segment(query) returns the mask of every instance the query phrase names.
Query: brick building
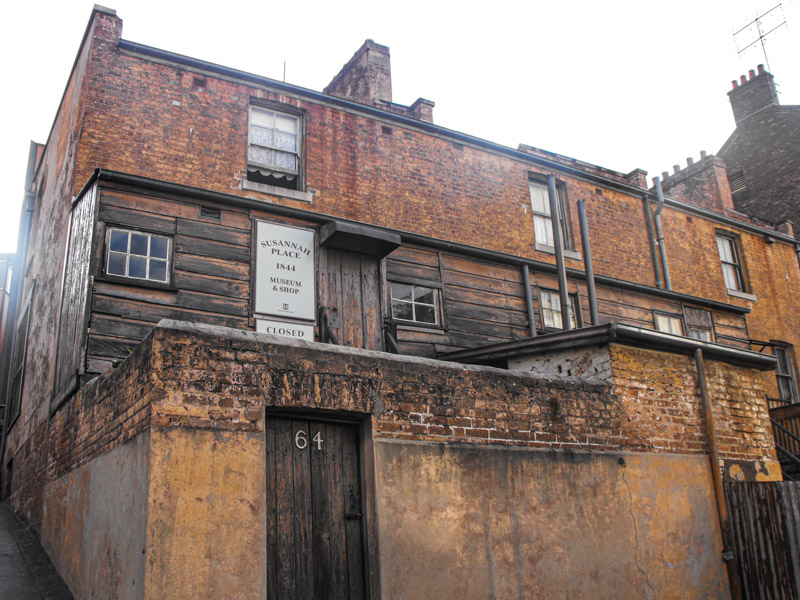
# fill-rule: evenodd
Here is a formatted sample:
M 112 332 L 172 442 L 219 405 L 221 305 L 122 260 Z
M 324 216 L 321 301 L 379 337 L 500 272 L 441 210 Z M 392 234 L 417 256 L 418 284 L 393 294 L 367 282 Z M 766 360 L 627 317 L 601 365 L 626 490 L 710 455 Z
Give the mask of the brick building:
M 711 186 L 687 201 L 652 193 L 641 170 L 625 174 L 525 145 L 508 148 L 433 124 L 433 103 L 421 98 L 408 107 L 392 101 L 389 49 L 368 40 L 321 93 L 123 40 L 115 12 L 94 9 L 48 140 L 34 153 L 17 265 L 23 275 L 14 291 L 12 336 L 4 364 L 7 422 L 2 460 L 3 494 L 36 530 L 76 597 L 310 597 L 332 589 L 332 597 L 643 596 L 727 596 L 725 510 L 719 499 L 721 478 L 780 479 L 770 428 L 767 399 L 795 389 L 795 349 L 800 343 L 800 269 L 792 232 L 731 211 Z M 792 371 L 775 374 L 776 360 L 763 343 L 783 348 Z

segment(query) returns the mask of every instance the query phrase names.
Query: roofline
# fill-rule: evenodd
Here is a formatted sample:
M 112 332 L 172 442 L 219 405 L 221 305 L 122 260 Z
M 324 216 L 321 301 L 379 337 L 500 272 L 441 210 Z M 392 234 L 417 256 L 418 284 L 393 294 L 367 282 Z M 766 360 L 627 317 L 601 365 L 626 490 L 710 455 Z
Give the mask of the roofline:
M 516 357 L 537 355 L 557 350 L 613 343 L 619 343 L 630 346 L 691 356 L 698 349 L 702 350 L 704 357 L 739 366 L 761 370 L 775 370 L 777 360 L 773 356 L 749 350 L 735 348 L 640 328 L 616 322 L 601 325 L 570 330 L 489 345 L 476 348 L 440 354 L 438 358 L 449 361 L 472 363 L 503 360 Z
M 529 154 L 503 145 L 427 122 L 406 117 L 348 100 L 243 71 L 130 41 L 120 39 L 119 46 L 121 50 L 151 57 L 168 62 L 181 64 L 191 68 L 303 96 L 321 103 L 332 105 L 381 119 L 400 123 L 405 126 L 473 145 L 526 162 L 571 175 L 575 178 L 594 183 L 637 197 L 645 197 L 657 201 L 657 195 L 649 190 L 618 182 L 614 180 Z M 675 200 L 667 198 L 666 203 L 674 208 L 761 235 L 766 235 L 793 246 L 797 243 L 795 239 L 779 232 L 766 229 Z
M 399 234 L 405 242 L 423 245 L 516 266 L 527 265 L 537 272 L 556 273 L 556 265 L 551 263 L 486 249 L 354 220 L 261 201 L 250 198 L 183 185 L 105 169 L 96 169 L 75 199 L 77 199 L 98 180 L 145 188 L 152 190 L 277 214 L 282 216 L 320 223 L 335 221 L 368 227 L 389 233 Z M 601 275 L 595 275 L 595 280 L 598 284 L 661 297 L 740 315 L 749 313 L 751 309 L 691 295 Z M 568 267 L 567 274 L 571 279 L 586 280 L 586 275 L 584 271 Z

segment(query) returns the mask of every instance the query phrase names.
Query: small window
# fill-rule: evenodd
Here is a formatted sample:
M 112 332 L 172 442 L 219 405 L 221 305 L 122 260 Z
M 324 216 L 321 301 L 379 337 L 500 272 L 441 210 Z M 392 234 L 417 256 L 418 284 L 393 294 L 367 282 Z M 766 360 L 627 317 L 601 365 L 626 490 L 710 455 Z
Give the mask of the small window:
M 249 116 L 248 149 L 248 179 L 260 183 L 297 190 L 299 190 L 301 145 L 301 117 L 261 107 L 251 106 Z
M 743 269 L 737 242 L 735 238 L 720 234 L 716 237 L 717 246 L 721 262 L 725 284 L 727 289 L 742 292 L 746 292 Z
M 437 290 L 417 285 L 391 282 L 391 292 L 392 318 L 399 320 L 434 325 L 438 325 L 437 296 Z
M 165 283 L 169 283 L 169 276 L 170 238 L 142 232 L 118 229 L 110 229 L 108 236 L 108 253 L 105 274 L 115 276 Z
M 548 187 L 546 183 L 530 180 L 529 184 L 534 225 L 535 242 L 546 246 L 555 247 L 552 226 L 552 217 L 550 207 Z M 556 187 L 557 197 L 558 221 L 561 225 L 563 245 L 565 249 L 571 249 L 571 242 L 566 218 L 565 201 L 565 187 L 559 183 Z
M 656 313 L 654 316 L 656 330 L 662 332 L 668 333 L 681 336 L 683 335 L 683 327 L 682 318 L 674 316 Z
M 797 402 L 798 398 L 797 393 L 797 383 L 795 378 L 791 355 L 790 346 L 776 344 L 773 348 L 773 352 L 777 359 L 776 374 L 780 399 L 789 402 Z
M 560 330 L 564 329 L 562 319 L 559 293 L 555 291 L 547 290 L 542 289 L 540 293 L 541 316 L 544 329 L 556 329 Z M 578 328 L 580 325 L 576 317 L 580 313 L 577 309 L 578 303 L 576 294 L 570 292 L 569 296 L 570 306 L 570 319 L 573 328 Z
M 684 312 L 685 322 L 689 337 L 698 341 L 713 342 L 713 320 L 710 312 L 703 309 L 689 307 L 685 307 Z

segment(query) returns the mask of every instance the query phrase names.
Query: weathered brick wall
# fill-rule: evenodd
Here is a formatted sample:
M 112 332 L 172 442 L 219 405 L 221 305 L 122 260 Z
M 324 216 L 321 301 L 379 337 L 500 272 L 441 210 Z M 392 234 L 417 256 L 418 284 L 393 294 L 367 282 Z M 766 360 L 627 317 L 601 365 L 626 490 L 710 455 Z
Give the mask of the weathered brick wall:
M 708 452 L 701 405 L 691 360 L 685 357 L 612 345 L 610 353 L 614 385 L 596 380 L 552 376 L 546 377 L 482 367 L 473 367 L 295 341 L 275 343 L 277 339 L 231 329 L 164 321 L 117 371 L 97 381 L 56 415 L 52 429 L 48 475 L 51 479 L 88 461 L 150 426 L 253 432 L 263 432 L 265 409 L 286 408 L 374 416 L 375 436 L 382 438 L 600 451 L 636 451 L 699 454 Z M 707 373 L 722 457 L 728 459 L 766 460 L 774 458 L 762 390 L 754 372 L 707 361 Z
M 694 359 L 686 356 L 616 345 L 610 347 L 614 395 L 619 401 L 622 418 L 622 436 L 644 450 L 689 453 L 708 452 L 708 442 Z M 715 361 L 705 360 L 705 373 L 720 457 L 727 460 L 776 461 L 764 391 L 758 372 Z

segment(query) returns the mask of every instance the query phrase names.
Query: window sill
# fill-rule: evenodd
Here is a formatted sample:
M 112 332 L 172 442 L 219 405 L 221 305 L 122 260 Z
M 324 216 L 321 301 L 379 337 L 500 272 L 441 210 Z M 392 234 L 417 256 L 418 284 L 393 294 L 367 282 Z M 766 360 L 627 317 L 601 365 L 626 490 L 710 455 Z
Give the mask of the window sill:
M 534 250 L 550 254 L 555 254 L 555 247 L 547 245 L 538 243 L 534 243 Z M 581 260 L 581 255 L 579 251 L 574 250 L 564 249 L 563 251 L 564 257 L 575 260 Z
M 753 294 L 746 293 L 741 291 L 728 288 L 727 293 L 728 295 L 747 300 L 755 302 L 757 301 L 757 296 Z
M 314 195 L 310 192 L 303 192 L 255 182 L 245 179 L 241 181 L 241 189 L 246 190 L 259 192 L 277 196 L 311 203 Z
M 437 335 L 444 335 L 446 331 L 441 325 L 429 324 L 395 320 L 394 322 L 398 330 L 403 330 L 421 332 Z

